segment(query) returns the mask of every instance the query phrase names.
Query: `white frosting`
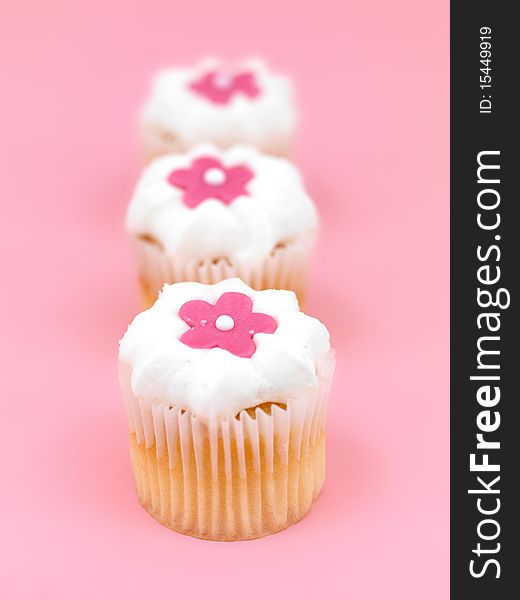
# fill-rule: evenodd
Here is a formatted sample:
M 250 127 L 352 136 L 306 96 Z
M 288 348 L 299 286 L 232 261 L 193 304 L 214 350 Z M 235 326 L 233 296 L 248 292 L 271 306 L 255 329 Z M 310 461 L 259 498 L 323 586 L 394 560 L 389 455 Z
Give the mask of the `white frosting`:
M 216 104 L 198 93 L 190 89 L 189 85 L 207 73 L 222 68 L 222 63 L 215 59 L 207 59 L 193 68 L 176 68 L 159 72 L 155 78 L 151 95 L 144 107 L 142 117 L 145 124 L 163 129 L 180 138 L 186 146 L 209 140 L 223 146 L 228 145 L 230 140 L 262 146 L 274 138 L 287 138 L 293 135 L 296 122 L 292 85 L 286 77 L 271 73 L 262 62 L 256 59 L 252 59 L 242 62 L 236 72 L 253 72 L 261 93 L 253 99 L 241 93 L 234 94 L 227 104 Z M 223 88 L 229 84 L 224 76 L 219 79 Z
M 318 220 L 314 203 L 306 193 L 299 170 L 285 159 L 263 154 L 252 146 L 236 146 L 224 151 L 208 144 L 196 146 L 186 154 L 172 154 L 158 158 L 146 168 L 137 186 L 127 214 L 127 228 L 134 235 L 150 235 L 159 241 L 170 256 L 180 259 L 214 259 L 226 257 L 239 265 L 259 262 L 269 254 L 278 243 L 294 241 L 307 236 L 317 230 Z M 203 156 L 215 157 L 226 167 L 244 165 L 251 169 L 255 176 L 245 185 L 248 195 L 239 196 L 228 205 L 217 199 L 209 199 L 190 209 L 183 201 L 185 191 L 169 183 L 167 179 L 172 171 L 183 168 L 189 168 L 195 159 Z M 217 186 L 224 174 L 218 169 L 207 169 L 206 176 Z
M 215 416 L 235 415 L 241 410 L 268 401 L 285 402 L 289 399 L 304 402 L 318 386 L 316 371 L 318 361 L 330 350 L 329 333 L 321 322 L 300 312 L 295 293 L 283 290 L 254 291 L 238 279 L 229 279 L 213 285 L 190 282 L 166 285 L 153 307 L 136 316 L 120 343 L 119 360 L 132 367 L 131 385 L 133 393 L 142 401 L 168 403 L 208 417 Z M 179 308 L 188 300 L 201 299 L 214 304 L 224 292 L 243 292 L 253 300 L 253 312 L 261 312 L 273 316 L 279 325 L 273 334 L 259 333 L 253 337 L 257 349 L 251 358 L 239 357 L 222 348 L 196 349 L 188 346 L 178 339 L 189 327 L 178 315 Z

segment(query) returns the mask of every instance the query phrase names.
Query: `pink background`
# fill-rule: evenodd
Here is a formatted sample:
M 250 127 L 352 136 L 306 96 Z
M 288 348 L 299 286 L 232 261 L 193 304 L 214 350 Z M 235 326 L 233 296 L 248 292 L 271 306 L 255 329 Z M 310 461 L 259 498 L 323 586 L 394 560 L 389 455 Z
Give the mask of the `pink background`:
M 448 598 L 448 223 L 448 2 L 322 0 L 315 2 L 208 0 L 87 1 L 49 0 L 45 2 L 10 2 L 0 17 L 1 242 L 2 274 L 0 357 L 2 417 L 0 597 L 9 598 L 203 598 L 330 598 L 422 600 Z M 320 317 L 331 329 L 339 360 L 328 423 L 328 483 L 309 517 L 287 531 L 260 541 L 229 544 L 205 542 L 174 534 L 151 519 L 136 502 L 127 450 L 127 426 L 116 378 L 117 341 L 138 307 L 131 250 L 122 226 L 126 204 L 140 168 L 134 126 L 136 112 L 155 68 L 180 61 L 192 61 L 210 51 L 234 59 L 255 52 L 294 76 L 301 96 L 303 116 L 297 159 L 322 213 L 323 229 L 313 269 L 308 311 Z

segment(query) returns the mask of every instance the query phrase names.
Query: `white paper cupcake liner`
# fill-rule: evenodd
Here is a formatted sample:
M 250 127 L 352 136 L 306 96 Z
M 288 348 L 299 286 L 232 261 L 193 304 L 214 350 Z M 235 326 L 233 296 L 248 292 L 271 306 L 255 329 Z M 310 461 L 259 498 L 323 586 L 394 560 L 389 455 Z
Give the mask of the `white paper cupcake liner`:
M 165 283 L 175 283 L 185 281 L 193 281 L 208 284 L 213 284 L 228 278 L 237 277 L 254 289 L 287 289 L 295 291 L 301 304 L 304 298 L 308 265 L 316 234 L 310 233 L 306 238 L 276 247 L 265 259 L 254 265 L 237 264 L 225 258 L 214 261 L 208 260 L 182 260 L 168 255 L 158 243 L 142 238 L 135 238 L 135 252 L 139 277 L 143 298 L 143 304 L 147 307 L 151 306 Z
M 250 539 L 270 534 L 285 528 L 305 515 L 320 491 L 325 475 L 324 431 L 326 406 L 334 367 L 334 354 L 330 353 L 320 361 L 317 372 L 319 385 L 305 397 L 278 399 L 277 404 L 285 404 L 286 409 L 272 403 L 269 415 L 261 406 L 224 417 L 206 419 L 174 406 L 168 406 L 160 402 L 143 402 L 132 393 L 130 382 L 132 368 L 120 364 L 120 381 L 128 412 L 131 438 L 131 452 L 138 497 L 145 508 L 160 522 L 179 532 L 207 539 L 222 540 Z
M 171 153 L 186 152 L 192 147 L 202 142 L 201 141 L 189 143 L 174 132 L 168 130 L 158 125 L 143 120 L 140 127 L 140 132 L 144 161 L 147 163 L 160 156 Z M 225 138 L 205 140 L 211 142 L 222 149 L 226 149 L 236 144 L 242 144 L 246 143 L 255 146 L 262 152 L 269 154 L 286 157 L 290 156 L 293 144 L 291 136 L 274 135 L 268 138 L 260 140 L 256 143 L 248 142 L 230 135 Z

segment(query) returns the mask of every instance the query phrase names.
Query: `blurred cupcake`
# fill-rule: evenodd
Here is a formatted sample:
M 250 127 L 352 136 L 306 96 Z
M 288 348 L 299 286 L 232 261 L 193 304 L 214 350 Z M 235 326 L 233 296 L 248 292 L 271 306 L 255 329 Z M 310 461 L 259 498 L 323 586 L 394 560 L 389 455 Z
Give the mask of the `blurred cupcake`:
M 285 159 L 262 154 L 252 147 L 238 145 L 224 152 L 208 144 L 199 146 L 184 154 L 172 154 L 157 159 L 145 169 L 128 209 L 127 226 L 135 241 L 138 270 L 144 306 L 151 306 L 163 284 L 190 281 L 212 284 L 235 275 L 255 289 L 277 288 L 294 290 L 302 301 L 304 292 L 307 267 L 318 224 L 317 214 L 313 202 L 305 191 L 299 171 Z
M 131 457 L 139 501 L 154 518 L 175 531 L 201 538 L 226 541 L 250 539 L 272 534 L 293 524 L 309 511 L 323 484 L 325 475 L 325 409 L 334 367 L 327 328 L 317 320 L 301 312 L 293 292 L 277 290 L 254 291 L 236 278 L 213 285 L 186 283 L 166 286 L 154 306 L 136 317 L 119 344 L 120 381 L 129 416 Z
M 271 72 L 260 60 L 249 60 L 234 67 L 226 65 L 215 59 L 209 59 L 192 68 L 176 68 L 160 72 L 155 78 L 151 94 L 142 111 L 141 127 L 145 156 L 147 161 L 161 154 L 184 151 L 198 143 L 210 141 L 223 149 L 237 143 L 251 144 L 268 153 L 286 155 L 290 149 L 296 122 L 292 85 L 286 77 Z

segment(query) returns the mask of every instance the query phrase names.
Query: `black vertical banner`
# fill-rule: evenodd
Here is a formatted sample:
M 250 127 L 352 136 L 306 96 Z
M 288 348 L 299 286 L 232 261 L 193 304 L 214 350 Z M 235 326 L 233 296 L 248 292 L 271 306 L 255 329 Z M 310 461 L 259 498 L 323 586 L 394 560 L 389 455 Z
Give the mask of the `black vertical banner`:
M 465 2 L 453 0 L 451 7 L 451 377 L 451 594 L 453 599 L 494 600 L 520 597 L 517 582 L 520 578 L 519 512 L 520 508 L 520 423 L 518 407 L 520 403 L 520 355 L 516 341 L 520 333 L 518 316 L 520 265 L 520 159 L 517 140 L 519 136 L 518 101 L 516 95 L 520 56 L 518 25 L 513 13 L 517 3 L 479 0 Z

